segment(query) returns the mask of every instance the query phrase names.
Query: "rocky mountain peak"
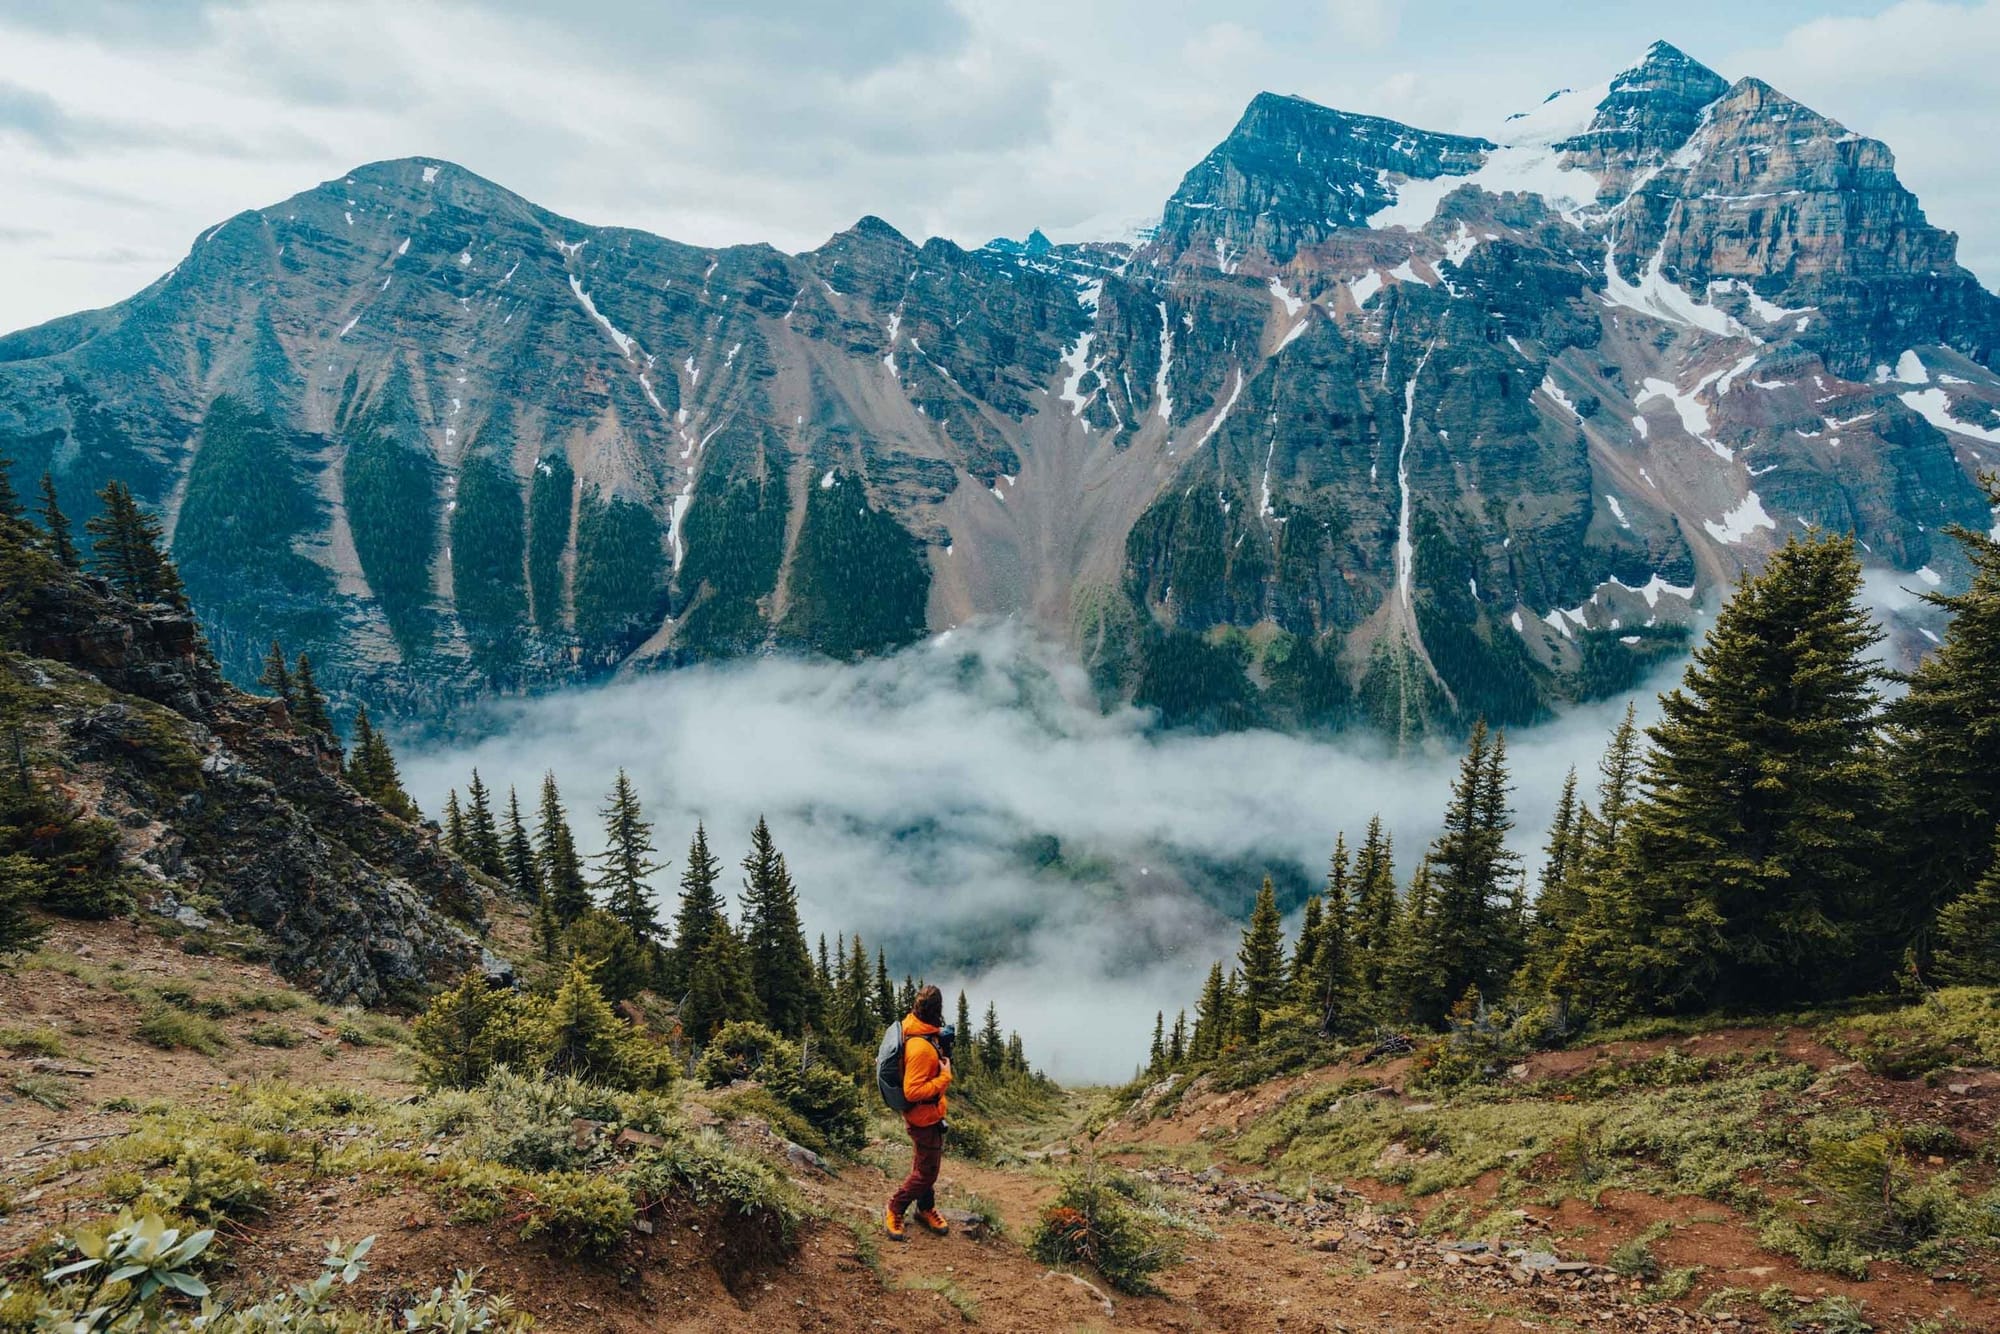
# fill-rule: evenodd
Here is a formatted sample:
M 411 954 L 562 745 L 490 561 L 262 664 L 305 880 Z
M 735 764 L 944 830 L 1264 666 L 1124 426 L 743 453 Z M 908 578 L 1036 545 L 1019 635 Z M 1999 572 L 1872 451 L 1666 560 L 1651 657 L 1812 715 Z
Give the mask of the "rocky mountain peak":
M 1557 145 L 1565 153 L 1565 165 L 1589 171 L 1600 178 L 1600 201 L 1621 199 L 1648 173 L 1658 170 L 1695 135 L 1710 107 L 1731 88 L 1726 79 L 1662 40 L 1653 44 L 1640 63 L 1616 75 L 1606 85 L 1587 129 Z
M 1338 111 L 1297 96 L 1263 93 L 1255 97 L 1225 140 L 1186 175 L 1165 209 L 1150 257 L 1172 263 L 1181 259 L 1227 269 L 1255 250 L 1278 263 L 1288 262 L 1300 249 L 1318 245 L 1339 228 L 1364 226 L 1368 217 L 1396 198 L 1384 176 L 1425 179 L 1472 172 L 1495 145 L 1484 139 L 1427 132 L 1384 118 Z

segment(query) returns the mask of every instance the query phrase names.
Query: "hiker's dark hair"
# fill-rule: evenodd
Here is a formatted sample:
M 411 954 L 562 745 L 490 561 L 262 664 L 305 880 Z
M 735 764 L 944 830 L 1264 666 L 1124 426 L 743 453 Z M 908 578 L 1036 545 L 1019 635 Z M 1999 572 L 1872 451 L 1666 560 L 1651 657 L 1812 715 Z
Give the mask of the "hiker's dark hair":
M 926 985 L 918 991 L 911 1011 L 920 1021 L 933 1026 L 941 1025 L 943 1020 L 943 998 L 940 989 L 933 985 Z

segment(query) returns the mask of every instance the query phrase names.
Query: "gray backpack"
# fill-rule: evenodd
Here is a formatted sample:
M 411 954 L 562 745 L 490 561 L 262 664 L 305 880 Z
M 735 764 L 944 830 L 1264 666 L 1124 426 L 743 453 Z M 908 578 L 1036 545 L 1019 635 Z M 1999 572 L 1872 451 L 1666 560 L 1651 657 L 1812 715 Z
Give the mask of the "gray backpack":
M 899 1113 L 907 1113 L 914 1104 L 904 1095 L 905 1041 L 902 1019 L 891 1022 L 885 1031 L 878 1049 L 876 1061 L 876 1073 L 878 1090 L 888 1108 Z

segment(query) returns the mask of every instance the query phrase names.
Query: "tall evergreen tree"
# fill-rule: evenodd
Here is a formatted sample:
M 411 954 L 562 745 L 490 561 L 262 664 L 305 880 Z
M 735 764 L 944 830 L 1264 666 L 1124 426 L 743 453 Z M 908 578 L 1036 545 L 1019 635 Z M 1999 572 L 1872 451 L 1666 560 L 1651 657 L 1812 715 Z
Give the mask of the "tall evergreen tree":
M 889 973 L 884 952 L 878 948 L 876 963 L 875 990 L 874 995 L 877 1020 L 879 1024 L 885 1025 L 897 1019 L 907 1012 L 902 1005 Z
M 469 859 L 464 818 L 458 799 L 456 788 L 450 788 L 448 794 L 443 823 L 445 844 L 454 854 L 462 859 Z
M 1398 944 L 1400 907 L 1396 886 L 1392 837 L 1385 832 L 1379 815 L 1371 818 L 1356 862 L 1354 880 L 1355 903 L 1350 934 L 1358 999 L 1373 1015 L 1384 997 L 1386 970 Z
M 1430 1027 L 1440 1024 L 1453 1003 L 1470 987 L 1495 995 L 1520 965 L 1522 953 L 1516 858 L 1504 841 L 1513 824 L 1508 806 L 1503 737 L 1490 734 L 1482 721 L 1472 731 L 1444 818 L 1444 829 L 1427 856 L 1430 897 L 1423 916 L 1405 912 L 1403 987 L 1398 990 L 1411 1018 Z
M 1228 992 L 1225 986 L 1222 964 L 1218 961 L 1212 966 L 1197 1002 L 1191 1055 L 1198 1060 L 1211 1059 L 1220 1053 L 1230 1036 L 1232 1025 Z
M 553 772 L 548 771 L 542 783 L 536 844 L 537 860 L 544 893 L 557 920 L 566 928 L 593 905 L 581 862 Z
M 965 1044 L 964 1050 L 967 1056 L 971 1056 L 976 1049 L 976 1045 L 972 1041 L 969 1000 L 965 992 L 960 990 L 957 997 L 954 1025 L 956 1033 Z M 975 1061 L 960 1062 L 969 1069 L 977 1067 Z
M 752 835 L 752 847 L 742 863 L 745 875 L 742 899 L 745 951 L 754 990 L 769 1026 L 790 1038 L 821 1022 L 814 1009 L 811 961 L 800 919 L 796 889 L 782 854 L 776 849 L 765 818 L 760 817 Z
M 1318 1013 L 1320 1032 L 1325 1036 L 1354 1030 L 1360 1017 L 1355 990 L 1355 962 L 1351 941 L 1350 917 L 1352 897 L 1345 838 L 1337 838 L 1336 849 L 1331 862 L 1310 970 L 1301 978 L 1300 999 Z
M 625 926 L 642 945 L 650 949 L 658 944 L 661 932 L 648 879 L 663 866 L 651 859 L 655 849 L 651 824 L 645 820 L 637 794 L 622 766 L 617 773 L 607 806 L 601 813 L 605 823 L 605 851 L 599 855 L 597 888 L 603 893 L 606 912 Z
M 92 568 L 107 579 L 122 595 L 141 603 L 163 602 L 184 612 L 189 608 L 178 573 L 163 549 L 160 523 L 143 509 L 123 483 L 113 479 L 99 494 L 102 512 L 86 521 L 86 531 L 94 536 Z
M 505 846 L 505 868 L 507 882 L 515 897 L 523 903 L 539 904 L 544 898 L 540 873 L 532 842 L 520 811 L 517 790 L 510 786 Z
M 26 513 L 12 480 L 12 459 L 0 455 L 0 535 L 11 541 L 25 543 L 33 537 L 33 531 L 27 521 Z
M 1581 888 L 1580 841 L 1586 810 L 1577 797 L 1578 777 L 1573 767 L 1567 772 L 1548 834 L 1535 902 L 1526 958 L 1513 986 L 1523 994 L 1540 994 L 1546 989 L 1562 944 L 1581 913 L 1585 899 Z
M 1167 1065 L 1166 1038 L 1166 1029 L 1163 1011 L 1156 1011 L 1155 1025 L 1150 1046 L 1148 1064 L 1146 1070 L 1147 1076 L 1156 1078 L 1165 1072 Z
M 283 649 L 278 640 L 272 639 L 258 682 L 284 703 L 289 711 L 296 709 L 292 677 Z
M 849 1041 L 859 1046 L 870 1047 L 881 1035 L 883 1025 L 877 1018 L 870 984 L 870 976 L 866 948 L 858 933 L 848 946 L 844 971 L 839 981 L 837 1008 L 840 1023 Z
M 490 876 L 504 879 L 508 870 L 505 851 L 491 806 L 490 793 L 475 767 L 471 773 L 468 789 L 468 801 L 465 811 L 466 837 L 472 863 Z
M 407 820 L 415 820 L 420 815 L 401 783 L 399 770 L 387 741 L 373 726 L 364 704 L 357 709 L 354 740 L 346 767 L 346 777 L 353 788 L 387 810 Z
M 39 512 L 45 535 L 45 545 L 48 553 L 66 569 L 73 570 L 80 568 L 80 556 L 73 540 L 70 521 L 60 507 L 52 475 L 44 471 L 40 482 L 41 498 Z
M 680 881 L 680 892 L 674 925 L 674 942 L 664 972 L 664 982 L 670 995 L 680 996 L 688 990 L 693 961 L 701 954 L 707 938 L 717 922 L 723 920 L 722 901 L 718 888 L 721 865 L 711 853 L 702 823 L 698 821 Z
M 295 722 L 298 727 L 329 742 L 334 743 L 334 730 L 325 697 L 317 686 L 314 670 L 308 655 L 301 651 L 296 660 L 293 676 L 293 687 L 296 704 L 293 713 Z
M 1187 1015 L 1185 1009 L 1181 1009 L 1171 1030 L 1168 1048 L 1168 1058 L 1170 1066 L 1177 1069 L 1183 1064 L 1187 1057 L 1189 1036 Z
M 1445 995 L 1455 962 L 1446 954 L 1448 935 L 1440 926 L 1441 911 L 1429 854 L 1418 861 L 1405 899 L 1395 919 L 1395 936 L 1383 967 L 1383 992 L 1377 999 L 1378 1015 L 1421 1025 L 1436 1026 L 1442 1018 L 1438 997 Z
M 1849 538 L 1816 537 L 1788 542 L 1756 576 L 1746 577 L 1719 616 L 1679 688 L 1662 697 L 1663 719 L 1651 729 L 1643 795 L 1630 809 L 1615 872 L 1599 884 L 1564 954 L 1592 979 L 1590 997 L 1609 1012 L 1709 1007 L 1756 1009 L 1790 1004 L 1885 980 L 1895 961 L 1857 949 L 1880 909 L 1873 896 L 1882 845 L 1884 780 L 1877 730 L 1877 671 L 1868 656 L 1880 635 L 1859 602 L 1860 570 Z
M 995 1072 L 1001 1071 L 1005 1064 L 1005 1045 L 995 1003 L 989 1002 L 979 1036 L 980 1064 L 983 1069 Z
M 1883 953 L 1898 954 L 1906 943 L 1916 945 L 1920 960 L 1927 946 L 1926 929 L 1940 906 L 1969 891 L 1995 862 L 1992 832 L 2000 822 L 2000 541 L 1972 530 L 1950 527 L 1974 571 L 1969 587 L 1962 594 L 1926 593 L 1925 600 L 1951 615 L 1941 643 L 1904 680 L 1908 692 L 1889 706 L 1891 771 L 1899 777 L 1894 794 L 1894 864 L 1901 889 L 1884 924 Z M 2000 478 L 1989 474 L 1984 480 L 1991 499 L 2000 506 Z
M 1314 957 L 1318 947 L 1323 918 L 1322 896 L 1315 893 L 1308 896 L 1303 908 L 1289 973 L 1290 990 L 1293 997 L 1302 1002 L 1310 1004 Z
M 688 987 L 679 1015 L 685 1035 L 695 1044 L 705 1044 L 725 1023 L 739 1019 L 761 1021 L 763 1017 L 755 996 L 741 938 L 718 910 L 708 930 L 701 936 L 696 953 L 688 964 Z
M 1996 856 L 1983 877 L 1974 887 L 1950 901 L 1940 913 L 1936 931 L 1935 969 L 1940 981 L 1959 985 L 2000 986 L 2000 836 L 1996 836 Z
M 1284 958 L 1282 928 L 1271 880 L 1266 875 L 1257 895 L 1250 922 L 1244 931 L 1238 957 L 1242 976 L 1242 1004 L 1236 1013 L 1238 1035 L 1253 1040 L 1260 1033 L 1263 1013 L 1276 1007 L 1282 999 L 1284 979 Z

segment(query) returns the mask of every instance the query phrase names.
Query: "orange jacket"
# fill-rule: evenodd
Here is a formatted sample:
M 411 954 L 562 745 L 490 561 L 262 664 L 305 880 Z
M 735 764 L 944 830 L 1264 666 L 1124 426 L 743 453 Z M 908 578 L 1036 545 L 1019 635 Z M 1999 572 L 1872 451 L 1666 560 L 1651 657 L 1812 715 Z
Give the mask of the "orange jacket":
M 905 1115 L 906 1123 L 914 1128 L 936 1125 L 946 1117 L 945 1091 L 952 1082 L 952 1073 L 943 1066 L 938 1048 L 930 1039 L 941 1030 L 909 1014 L 903 1019 L 904 1049 L 903 1094 L 910 1106 Z

